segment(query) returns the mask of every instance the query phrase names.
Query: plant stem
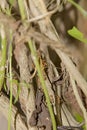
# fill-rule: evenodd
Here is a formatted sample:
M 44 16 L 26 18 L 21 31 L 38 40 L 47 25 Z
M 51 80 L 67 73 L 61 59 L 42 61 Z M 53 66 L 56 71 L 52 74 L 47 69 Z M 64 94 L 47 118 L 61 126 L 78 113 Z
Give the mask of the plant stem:
M 24 5 L 24 4 L 23 0 L 18 0 L 18 3 L 19 7 L 22 20 L 25 20 L 26 16 Z
M 0 31 L 1 34 L 0 39 L 0 44 L 1 48 L 0 53 L 0 92 L 1 90 L 1 89 L 3 85 L 5 72 L 6 59 L 6 55 L 7 45 L 5 33 L 3 24 L 2 26 L 1 24 Z
M 8 123 L 8 130 L 10 130 L 11 125 L 11 121 L 12 107 L 12 43 L 10 43 L 9 50 L 9 69 L 10 83 L 10 103 L 9 110 Z M 12 39 L 11 38 L 11 40 L 12 40 Z
M 35 65 L 40 79 L 41 85 L 42 83 L 42 88 L 44 92 L 46 99 L 48 109 L 51 117 L 53 128 L 53 130 L 54 130 L 58 129 L 56 127 L 56 123 L 55 118 L 53 112 L 52 105 L 51 107 L 50 99 L 46 86 L 43 75 L 41 69 L 41 67 L 40 67 L 36 53 L 36 50 L 33 45 L 31 39 L 29 42 L 29 46 L 32 54 Z
M 69 2 L 73 5 L 81 12 L 83 16 L 87 17 L 87 11 L 86 11 L 79 5 L 73 0 L 66 0 Z

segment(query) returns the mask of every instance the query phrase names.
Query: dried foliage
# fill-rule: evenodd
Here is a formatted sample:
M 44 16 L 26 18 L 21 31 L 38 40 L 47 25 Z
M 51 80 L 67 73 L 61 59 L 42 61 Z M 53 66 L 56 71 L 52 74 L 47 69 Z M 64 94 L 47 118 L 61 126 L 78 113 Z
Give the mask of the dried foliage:
M 7 50 L 6 69 L 5 80 L 1 91 L 0 102 L 0 109 L 7 119 L 8 115 L 9 100 L 10 86 L 9 75 L 7 75 L 9 72 L 9 46 L 11 41 L 10 36 L 10 31 L 11 29 L 13 38 L 12 43 L 13 50 L 12 55 L 12 65 L 13 85 L 12 89 L 13 93 L 12 120 L 11 124 L 14 130 L 28 130 L 26 129 L 33 130 L 52 130 L 53 125 L 47 105 L 46 99 L 38 74 L 37 69 L 34 63 L 34 57 L 32 55 L 28 45 L 29 40 L 32 40 L 33 45 L 36 49 L 38 60 L 44 79 L 50 99 L 51 104 L 53 112 L 55 117 L 56 123 L 56 129 L 61 130 L 65 130 L 69 128 L 72 129 L 82 129 L 82 125 L 83 125 L 84 121 L 87 128 L 87 118 L 86 120 L 87 115 L 86 111 L 87 107 L 87 83 L 81 74 L 80 74 L 78 65 L 79 63 L 75 60 L 78 60 L 80 55 L 74 45 L 69 46 L 69 42 L 74 41 L 67 36 L 66 31 L 68 29 L 76 23 L 77 18 L 76 18 L 78 14 L 75 8 L 70 5 L 72 4 L 67 3 L 66 0 L 60 1 L 62 0 L 24 0 L 25 17 L 21 17 L 19 6 L 17 1 L 11 4 L 8 0 L 4 0 L 3 2 L 0 0 L 0 9 L 1 7 L 0 16 L 0 24 L 3 24 L 6 36 L 7 42 Z M 75 115 L 77 113 L 82 116 L 83 116 L 84 120 L 81 124 L 77 120 L 76 122 Z M 10 17 L 6 10 L 11 7 Z M 17 100 L 15 104 L 14 103 L 15 97 Z M 66 17 L 66 16 L 69 17 L 69 22 Z M 4 89 L 4 84 L 6 85 L 6 89 Z M 73 14 L 71 13 L 73 10 Z M 64 17 L 64 22 L 63 20 Z M 56 24 L 57 21 L 57 26 Z

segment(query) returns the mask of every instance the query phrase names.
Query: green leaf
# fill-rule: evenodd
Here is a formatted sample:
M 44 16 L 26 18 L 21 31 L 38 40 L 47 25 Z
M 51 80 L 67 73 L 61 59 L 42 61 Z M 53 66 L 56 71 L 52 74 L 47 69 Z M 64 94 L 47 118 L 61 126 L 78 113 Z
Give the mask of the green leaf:
M 85 38 L 84 37 L 83 33 L 79 31 L 76 27 L 74 27 L 70 30 L 68 30 L 68 34 L 78 40 L 79 40 L 84 43 L 87 43 L 87 39 Z

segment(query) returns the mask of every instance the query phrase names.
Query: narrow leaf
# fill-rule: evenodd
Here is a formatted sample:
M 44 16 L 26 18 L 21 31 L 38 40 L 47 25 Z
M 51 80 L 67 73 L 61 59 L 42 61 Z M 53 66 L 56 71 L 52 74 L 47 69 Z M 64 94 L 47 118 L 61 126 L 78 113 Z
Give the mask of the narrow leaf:
M 83 33 L 79 31 L 76 27 L 74 27 L 70 30 L 68 30 L 68 34 L 78 40 L 79 40 L 84 43 L 87 43 L 87 39 L 85 38 L 84 37 Z

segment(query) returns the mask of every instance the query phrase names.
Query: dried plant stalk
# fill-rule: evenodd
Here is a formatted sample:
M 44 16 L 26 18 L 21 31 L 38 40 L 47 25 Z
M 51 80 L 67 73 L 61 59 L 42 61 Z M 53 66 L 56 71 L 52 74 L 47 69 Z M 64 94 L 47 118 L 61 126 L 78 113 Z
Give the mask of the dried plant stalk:
M 27 130 L 27 128 L 25 124 L 24 124 L 22 119 L 19 113 L 18 112 L 17 108 L 13 106 L 12 107 L 12 116 L 11 125 L 13 129 L 14 130 L 15 130 L 15 128 L 18 130 L 23 130 L 21 129 Z M 7 119 L 8 119 L 8 115 L 9 105 L 9 101 L 7 97 L 4 97 L 6 96 L 2 94 L 0 97 L 0 110 L 6 118 Z

